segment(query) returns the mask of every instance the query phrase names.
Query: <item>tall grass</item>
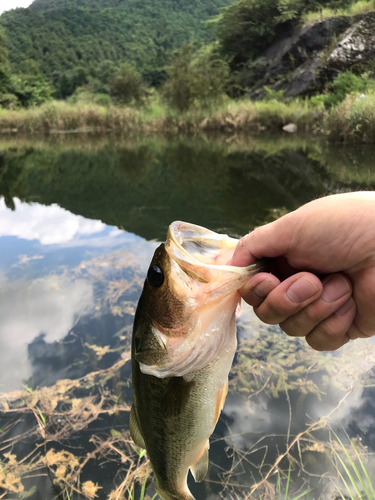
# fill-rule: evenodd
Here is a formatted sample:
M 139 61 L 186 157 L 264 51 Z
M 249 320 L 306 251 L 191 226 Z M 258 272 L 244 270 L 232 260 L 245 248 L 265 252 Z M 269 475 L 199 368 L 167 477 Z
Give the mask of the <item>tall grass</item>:
M 338 436 L 334 434 L 336 442 L 338 443 L 342 453 L 343 459 L 335 447 L 332 447 L 335 457 L 339 465 L 338 470 L 338 474 L 341 481 L 345 488 L 344 493 L 340 488 L 338 491 L 342 499 L 347 500 L 348 496 L 352 500 L 375 500 L 374 482 L 371 481 L 362 459 L 356 447 L 347 434 L 345 434 L 350 444 L 350 453 L 347 448 Z M 358 464 L 355 463 L 355 458 L 358 462 Z
M 127 132 L 131 131 L 148 132 L 152 131 L 175 132 L 214 131 L 230 132 L 235 131 L 246 131 L 279 130 L 285 125 L 291 122 L 295 123 L 300 130 L 309 130 L 313 123 L 312 105 L 306 100 L 293 100 L 287 103 L 274 100 L 255 102 L 245 99 L 238 101 L 228 101 L 219 107 L 204 110 L 195 108 L 183 113 L 174 112 L 160 103 L 154 103 L 139 109 L 128 107 L 102 107 L 96 104 L 79 103 L 75 105 L 64 102 L 54 101 L 37 108 L 31 108 L 26 110 L 0 111 L 0 132 L 46 133 L 79 131 L 80 132 Z
M 329 8 L 325 8 L 318 12 L 310 12 L 305 15 L 302 20 L 304 24 L 308 24 L 322 20 L 330 17 L 337 16 L 353 16 L 368 12 L 375 10 L 375 0 L 359 0 L 348 7 L 344 9 L 343 8 L 334 10 Z
M 102 107 L 95 104 L 87 104 L 73 105 L 60 101 L 52 101 L 41 106 L 33 108 L 20 110 L 2 110 L 0 113 L 0 131 L 15 131 L 32 133 L 37 132 L 50 133 L 56 131 L 83 131 L 87 130 L 99 132 L 104 132 L 116 129 L 124 130 L 133 128 L 137 126 L 139 121 L 139 113 L 136 109 L 128 108 Z
M 54 101 L 40 107 L 14 111 L 0 110 L 0 132 L 11 132 L 52 134 L 58 132 L 133 133 L 200 133 L 204 132 L 241 133 L 257 133 L 281 131 L 283 126 L 291 122 L 296 124 L 299 132 L 310 132 L 327 137 L 330 142 L 363 143 L 375 143 L 375 90 L 367 90 L 365 99 L 360 99 L 357 94 L 348 95 L 342 102 L 328 112 L 322 107 L 318 107 L 307 99 L 297 99 L 281 101 L 275 99 L 253 102 L 247 99 L 228 101 L 219 107 L 211 109 L 193 109 L 183 113 L 174 112 L 160 103 L 154 103 L 139 109 L 128 107 L 102 107 L 96 104 L 80 104 L 74 105 L 64 102 Z
M 282 491 L 280 473 L 278 475 L 278 480 L 276 490 L 276 495 L 275 500 L 303 500 L 305 497 L 305 500 L 309 500 L 309 494 L 310 490 L 302 491 L 304 492 L 291 496 L 289 494 L 291 479 L 291 461 L 289 463 L 288 475 L 286 479 L 286 483 L 284 492 Z
M 325 125 L 326 130 L 329 135 L 329 139 L 333 142 L 362 143 L 375 143 L 375 91 L 369 90 L 364 99 L 359 99 L 358 95 L 351 94 L 346 97 L 344 101 L 331 110 Z

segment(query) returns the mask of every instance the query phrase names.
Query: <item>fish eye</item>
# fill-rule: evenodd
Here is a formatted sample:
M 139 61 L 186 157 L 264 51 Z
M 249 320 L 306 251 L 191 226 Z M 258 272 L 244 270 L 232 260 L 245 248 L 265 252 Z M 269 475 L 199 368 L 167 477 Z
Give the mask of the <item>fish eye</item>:
M 151 287 L 158 288 L 163 284 L 164 280 L 164 274 L 160 267 L 156 265 L 149 267 L 149 269 L 147 275 L 147 280 Z

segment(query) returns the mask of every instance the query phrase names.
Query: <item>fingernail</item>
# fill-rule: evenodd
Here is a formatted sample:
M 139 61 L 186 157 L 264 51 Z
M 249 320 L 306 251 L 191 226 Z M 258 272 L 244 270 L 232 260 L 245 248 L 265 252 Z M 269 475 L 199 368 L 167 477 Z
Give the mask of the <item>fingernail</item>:
M 340 307 L 335 313 L 336 315 L 340 316 L 344 315 L 351 310 L 354 304 L 354 301 L 351 297 L 347 302 Z
M 264 298 L 275 288 L 275 284 L 272 282 L 266 279 L 258 284 L 253 290 L 253 292 L 256 296 L 260 298 Z
M 324 284 L 323 291 L 321 298 L 325 301 L 329 303 L 333 302 L 337 300 L 350 291 L 350 286 L 347 280 L 343 276 L 337 275 Z
M 311 281 L 304 277 L 300 278 L 291 285 L 287 291 L 286 294 L 291 301 L 295 303 L 300 303 L 306 300 L 314 295 L 318 292 L 318 289 Z

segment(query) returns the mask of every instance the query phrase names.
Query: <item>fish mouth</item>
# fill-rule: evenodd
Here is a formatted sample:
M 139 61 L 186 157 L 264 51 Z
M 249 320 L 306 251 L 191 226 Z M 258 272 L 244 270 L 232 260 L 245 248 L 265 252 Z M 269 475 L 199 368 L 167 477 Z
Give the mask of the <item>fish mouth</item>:
M 219 234 L 197 225 L 180 221 L 175 221 L 169 227 L 167 240 L 172 244 L 168 246 L 167 250 L 171 257 L 178 261 L 183 260 L 197 264 L 202 264 L 212 266 L 222 266 L 227 264 L 231 258 L 239 240 L 232 238 L 225 234 Z
M 209 282 L 212 276 L 224 271 L 242 275 L 246 272 L 254 272 L 255 265 L 244 267 L 237 267 L 228 265 L 234 253 L 238 240 L 225 234 L 220 234 L 197 225 L 180 221 L 175 221 L 169 227 L 165 248 L 170 257 L 187 273 L 200 281 Z

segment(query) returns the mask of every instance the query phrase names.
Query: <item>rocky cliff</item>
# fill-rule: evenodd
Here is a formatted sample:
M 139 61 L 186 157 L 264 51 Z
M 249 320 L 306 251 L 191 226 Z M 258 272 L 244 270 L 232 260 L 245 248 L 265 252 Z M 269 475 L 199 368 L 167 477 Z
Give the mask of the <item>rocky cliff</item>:
M 375 12 L 349 17 L 334 17 L 296 29 L 287 36 L 281 37 L 268 48 L 262 56 L 250 64 L 248 72 L 248 79 L 251 99 L 260 99 L 265 95 L 264 85 L 276 91 L 283 90 L 286 97 L 293 97 L 299 95 L 310 95 L 323 92 L 340 73 L 349 70 L 354 70 L 375 60 Z M 261 71 L 262 76 L 256 79 Z

